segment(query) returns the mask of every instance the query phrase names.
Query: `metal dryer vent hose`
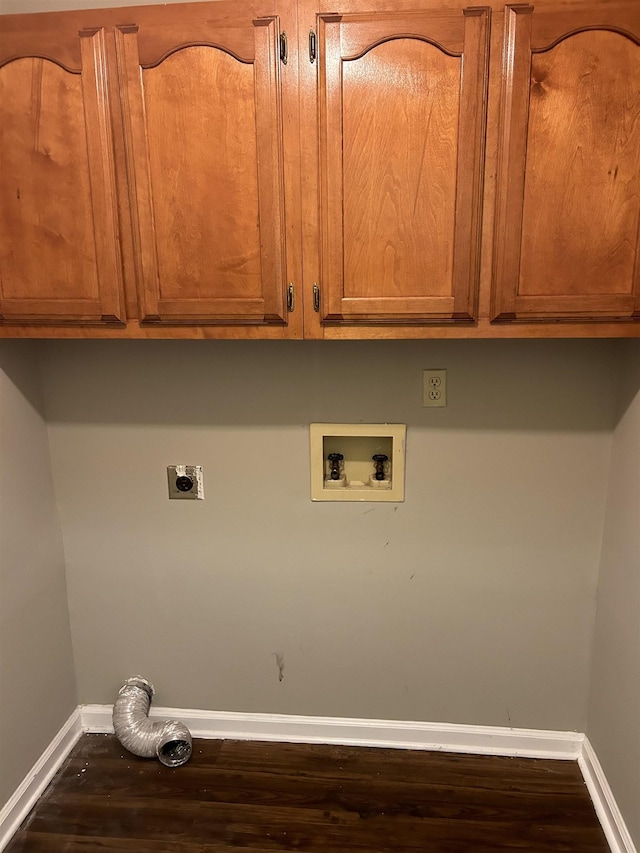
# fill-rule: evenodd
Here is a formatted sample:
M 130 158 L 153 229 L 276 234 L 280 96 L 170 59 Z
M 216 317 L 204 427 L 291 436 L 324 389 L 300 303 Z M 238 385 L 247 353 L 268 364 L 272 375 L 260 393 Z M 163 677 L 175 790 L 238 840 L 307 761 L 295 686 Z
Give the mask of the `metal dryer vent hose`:
M 115 733 L 123 747 L 135 755 L 143 757 L 157 757 L 164 766 L 173 767 L 181 766 L 190 759 L 192 751 L 192 741 L 189 729 L 182 722 L 175 720 L 151 721 L 148 716 L 151 700 L 155 692 L 152 683 L 139 676 L 135 676 L 128 679 L 120 689 L 113 710 L 113 722 Z

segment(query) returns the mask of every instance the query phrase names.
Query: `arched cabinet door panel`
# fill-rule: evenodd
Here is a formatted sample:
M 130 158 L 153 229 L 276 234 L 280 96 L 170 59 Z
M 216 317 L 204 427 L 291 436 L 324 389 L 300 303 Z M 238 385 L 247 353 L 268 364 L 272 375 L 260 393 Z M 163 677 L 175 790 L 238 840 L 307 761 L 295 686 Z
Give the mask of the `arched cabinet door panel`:
M 52 31 L 12 32 L 12 18 L 0 41 L 0 323 L 83 324 L 121 323 L 125 320 L 109 102 L 107 94 L 106 34 L 102 28 L 67 32 L 63 26 Z
M 479 267 L 480 218 L 488 62 L 489 8 L 471 8 L 457 12 L 363 12 L 353 6 L 338 14 L 318 14 L 319 171 L 320 271 L 323 294 L 320 317 L 325 324 L 418 323 L 474 319 L 476 309 Z
M 640 317 L 640 5 L 636 3 L 593 4 L 571 12 L 539 11 L 532 5 L 507 6 L 504 51 L 504 63 L 494 267 L 493 320 L 631 319 Z
M 173 24 L 154 10 L 147 13 L 158 21 L 115 28 L 124 121 L 141 318 L 142 323 L 203 324 L 284 324 L 287 318 L 282 125 L 280 87 L 279 24 L 276 16 L 229 18 L 209 4 L 205 20 Z

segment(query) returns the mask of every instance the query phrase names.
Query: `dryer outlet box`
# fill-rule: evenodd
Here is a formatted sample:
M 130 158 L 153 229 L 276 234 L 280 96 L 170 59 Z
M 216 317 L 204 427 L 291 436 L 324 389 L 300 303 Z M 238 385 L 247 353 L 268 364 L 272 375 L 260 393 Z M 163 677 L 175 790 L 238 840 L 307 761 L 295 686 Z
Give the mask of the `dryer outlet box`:
M 193 500 L 204 500 L 204 490 L 202 466 L 178 465 L 172 465 L 167 467 L 168 486 L 170 499 Z

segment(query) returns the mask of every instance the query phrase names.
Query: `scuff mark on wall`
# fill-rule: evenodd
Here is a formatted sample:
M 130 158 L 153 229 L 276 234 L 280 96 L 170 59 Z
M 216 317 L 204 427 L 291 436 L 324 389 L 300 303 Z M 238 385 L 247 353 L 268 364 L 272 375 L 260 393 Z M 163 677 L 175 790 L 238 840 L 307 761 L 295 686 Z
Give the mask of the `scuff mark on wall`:
M 273 655 L 275 657 L 278 670 L 278 678 L 279 682 L 282 682 L 284 678 L 284 668 L 285 666 L 283 653 L 279 652 L 274 652 Z

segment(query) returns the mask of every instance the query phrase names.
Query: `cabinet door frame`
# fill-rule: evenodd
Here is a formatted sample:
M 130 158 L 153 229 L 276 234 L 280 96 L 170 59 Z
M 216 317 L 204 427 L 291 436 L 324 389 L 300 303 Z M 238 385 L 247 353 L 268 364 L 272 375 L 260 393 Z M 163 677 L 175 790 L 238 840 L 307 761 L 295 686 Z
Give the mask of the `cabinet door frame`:
M 638 13 L 632 10 L 629 3 L 618 3 L 599 9 L 594 19 L 594 7 L 567 11 L 543 9 L 538 12 L 531 4 L 515 4 L 506 6 L 503 57 L 503 74 L 499 139 L 500 148 L 497 189 L 494 262 L 491 317 L 492 321 L 599 320 L 626 319 L 631 320 L 640 318 L 640 221 L 637 235 L 632 289 L 630 293 L 593 295 L 520 295 L 518 291 L 520 271 L 529 106 L 530 70 L 533 55 L 546 52 L 565 39 L 582 32 L 597 30 L 615 32 L 628 38 L 640 47 L 640 37 L 633 32 L 638 23 Z
M 473 320 L 476 314 L 479 282 L 482 197 L 488 78 L 490 7 L 470 7 L 443 15 L 426 12 L 383 14 L 359 25 L 359 32 L 368 34 L 341 50 L 341 24 L 359 20 L 358 16 L 347 14 L 318 14 L 316 20 L 318 51 L 318 99 L 320 152 L 319 163 L 320 274 L 322 294 L 321 322 L 327 325 L 358 324 L 418 324 Z M 452 293 L 445 296 L 425 296 L 350 298 L 344 294 L 342 203 L 343 192 L 341 65 L 344 60 L 359 58 L 378 43 L 409 37 L 425 42 L 461 60 L 459 139 L 464 141 L 458 146 L 453 249 Z
M 0 324 L 89 325 L 124 324 L 126 317 L 124 296 L 112 130 L 109 96 L 108 69 L 109 35 L 105 27 L 99 26 L 76 30 L 66 24 L 66 19 L 57 27 L 48 15 L 43 27 L 37 21 L 20 29 L 20 22 L 14 18 L 4 34 L 0 56 L 0 69 L 16 60 L 30 58 L 51 62 L 67 72 L 81 77 L 85 124 L 98 298 L 35 297 L 7 298 L 0 294 Z
M 116 26 L 116 41 L 126 143 L 141 324 L 167 324 L 287 325 L 292 304 L 287 304 L 287 269 L 281 80 L 281 62 L 279 54 L 280 23 L 277 15 L 252 20 L 255 51 L 250 55 L 231 50 L 224 36 L 224 23 L 210 25 L 201 39 L 187 39 L 152 61 L 141 61 L 137 41 L 140 26 L 135 24 Z M 237 298 L 229 297 L 170 299 L 163 297 L 159 274 L 155 235 L 153 198 L 145 124 L 144 95 L 140 69 L 153 68 L 173 52 L 195 46 L 205 46 L 228 53 L 238 60 L 255 66 L 260 238 L 260 246 L 263 292 L 263 298 Z

